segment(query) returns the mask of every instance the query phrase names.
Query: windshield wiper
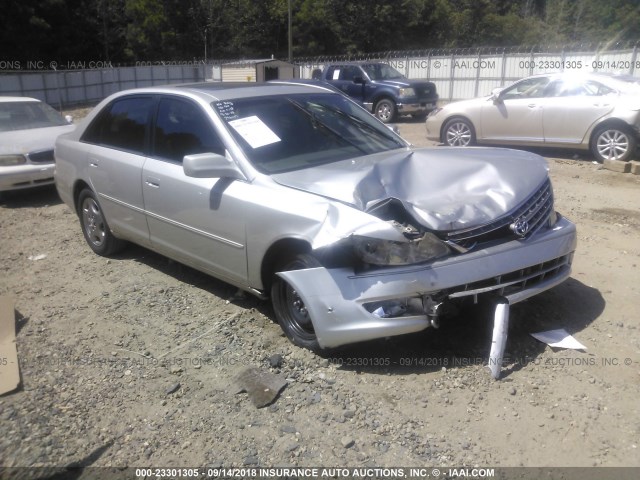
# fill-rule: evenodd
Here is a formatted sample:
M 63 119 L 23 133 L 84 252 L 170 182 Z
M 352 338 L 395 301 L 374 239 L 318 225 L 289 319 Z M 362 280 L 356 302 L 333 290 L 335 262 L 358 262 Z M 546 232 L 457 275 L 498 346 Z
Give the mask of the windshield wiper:
M 314 127 L 320 127 L 329 132 L 336 137 L 341 141 L 348 144 L 352 146 L 364 154 L 367 154 L 366 150 L 365 150 L 355 143 L 343 137 L 340 132 L 337 131 L 320 120 L 314 113 L 309 111 L 303 106 L 297 102 L 293 100 L 289 100 L 292 105 L 299 110 L 308 116 L 311 120 Z

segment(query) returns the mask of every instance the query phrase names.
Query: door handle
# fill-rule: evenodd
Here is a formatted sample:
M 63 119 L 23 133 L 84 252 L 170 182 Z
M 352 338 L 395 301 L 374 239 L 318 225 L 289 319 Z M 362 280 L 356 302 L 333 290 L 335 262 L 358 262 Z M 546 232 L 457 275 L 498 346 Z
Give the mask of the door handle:
M 93 159 L 93 158 L 89 160 L 89 165 L 94 168 L 97 168 L 99 165 L 99 160 L 97 159 Z
M 159 188 L 160 184 L 160 183 L 159 179 L 152 177 L 147 177 L 145 181 L 146 184 L 151 187 L 155 188 Z
M 530 108 L 534 108 L 538 106 L 537 104 L 528 104 L 529 109 Z

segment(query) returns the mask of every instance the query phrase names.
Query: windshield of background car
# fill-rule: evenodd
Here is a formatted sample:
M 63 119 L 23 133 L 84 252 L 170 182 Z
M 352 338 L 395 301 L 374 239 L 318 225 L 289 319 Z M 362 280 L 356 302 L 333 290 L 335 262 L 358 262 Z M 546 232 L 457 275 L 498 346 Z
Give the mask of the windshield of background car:
M 371 80 L 381 80 L 400 79 L 404 79 L 404 76 L 392 67 L 386 64 L 366 64 L 361 66 L 367 74 Z
M 406 147 L 405 143 L 389 129 L 377 121 L 367 112 L 340 94 L 293 94 L 246 98 L 214 102 L 212 106 L 227 125 L 229 131 L 256 168 L 264 173 L 272 174 L 301 169 L 351 158 Z
M 0 132 L 40 128 L 67 125 L 66 121 L 58 112 L 48 105 L 40 102 L 0 102 Z

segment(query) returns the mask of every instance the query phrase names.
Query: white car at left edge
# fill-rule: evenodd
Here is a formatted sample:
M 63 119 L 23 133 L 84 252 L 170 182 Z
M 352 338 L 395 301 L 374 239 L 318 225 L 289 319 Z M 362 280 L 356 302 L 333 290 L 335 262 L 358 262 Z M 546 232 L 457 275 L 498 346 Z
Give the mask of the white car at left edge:
M 61 134 L 74 130 L 75 126 L 71 124 L 71 117 L 64 117 L 49 105 L 35 98 L 0 96 L 0 193 L 8 191 L 24 189 L 54 183 L 54 146 L 56 138 Z

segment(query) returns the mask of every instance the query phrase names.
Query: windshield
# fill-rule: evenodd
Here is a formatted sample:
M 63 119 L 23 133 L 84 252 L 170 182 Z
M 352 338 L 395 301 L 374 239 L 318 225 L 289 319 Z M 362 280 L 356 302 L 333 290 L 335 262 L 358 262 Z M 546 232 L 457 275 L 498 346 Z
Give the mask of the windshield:
M 41 102 L 0 102 L 0 132 L 31 129 L 66 125 L 68 124 L 62 116 L 58 112 L 48 105 Z
M 360 156 L 406 147 L 405 143 L 389 129 L 380 123 L 364 110 L 340 94 L 294 94 L 246 98 L 215 102 L 211 104 L 227 125 L 228 129 L 255 167 L 264 173 L 271 174 L 286 172 Z
M 371 80 L 380 80 L 401 79 L 406 78 L 400 73 L 392 67 L 386 64 L 366 64 L 361 66 L 365 71 Z

